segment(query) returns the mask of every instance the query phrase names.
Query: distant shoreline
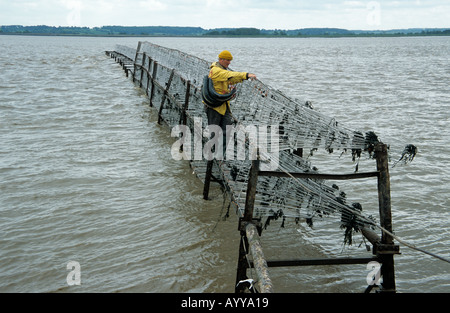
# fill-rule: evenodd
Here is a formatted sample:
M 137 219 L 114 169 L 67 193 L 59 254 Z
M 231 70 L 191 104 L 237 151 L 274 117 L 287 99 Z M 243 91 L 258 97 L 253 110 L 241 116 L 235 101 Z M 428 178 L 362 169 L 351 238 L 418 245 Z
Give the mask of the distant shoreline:
M 279 29 L 271 30 L 252 28 L 222 28 L 206 30 L 200 27 L 151 26 L 106 26 L 90 28 L 88 27 L 60 27 L 40 25 L 36 26 L 8 25 L 10 26 L 0 26 L 0 35 L 54 36 L 108 37 L 183 37 L 206 38 L 337 38 L 346 37 L 350 38 L 355 37 L 406 37 L 429 36 L 450 36 L 450 28 L 421 28 L 390 30 L 350 30 L 335 28 L 308 28 L 289 30 L 283 30 Z
M 60 34 L 38 33 L 0 33 L 0 36 L 28 36 L 45 37 L 43 36 L 52 37 L 82 37 L 105 38 L 148 38 L 162 37 L 173 38 L 261 38 L 261 39 L 265 38 L 269 39 L 274 38 L 297 39 L 302 38 L 381 38 L 392 37 L 390 38 L 399 37 L 439 37 L 450 36 L 450 34 L 378 34 L 366 35 L 362 34 L 354 35 L 315 35 L 293 36 L 275 36 L 271 35 L 261 36 L 254 36 L 244 35 L 240 36 L 220 35 L 210 35 L 206 36 L 190 35 L 106 35 L 84 34 Z

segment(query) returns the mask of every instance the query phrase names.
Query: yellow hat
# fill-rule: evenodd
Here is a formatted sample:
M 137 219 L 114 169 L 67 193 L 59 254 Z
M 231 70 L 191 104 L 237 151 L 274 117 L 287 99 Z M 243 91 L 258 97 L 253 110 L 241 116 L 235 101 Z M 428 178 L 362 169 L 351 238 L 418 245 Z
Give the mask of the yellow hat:
M 229 60 L 231 61 L 233 58 L 230 52 L 226 50 L 222 51 L 218 56 L 219 58 Z

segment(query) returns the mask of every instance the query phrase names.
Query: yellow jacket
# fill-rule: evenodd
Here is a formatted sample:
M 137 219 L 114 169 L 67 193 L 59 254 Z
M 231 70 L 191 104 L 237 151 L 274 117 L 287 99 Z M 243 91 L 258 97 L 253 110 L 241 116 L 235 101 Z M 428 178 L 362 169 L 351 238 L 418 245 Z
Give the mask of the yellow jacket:
M 217 93 L 222 94 L 226 94 L 230 92 L 230 86 L 240 83 L 244 80 L 248 79 L 248 72 L 237 72 L 231 71 L 226 69 L 217 62 L 214 62 L 210 67 L 210 71 L 208 76 L 212 79 L 214 87 Z M 222 115 L 225 115 L 227 106 L 227 104 L 229 108 L 229 101 L 216 108 L 212 108 Z

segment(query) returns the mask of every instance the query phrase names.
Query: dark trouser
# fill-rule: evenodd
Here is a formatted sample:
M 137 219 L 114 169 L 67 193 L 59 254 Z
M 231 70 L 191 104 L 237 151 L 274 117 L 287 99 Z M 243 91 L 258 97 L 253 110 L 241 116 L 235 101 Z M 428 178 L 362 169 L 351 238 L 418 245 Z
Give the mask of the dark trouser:
M 227 125 L 232 125 L 233 123 L 233 119 L 230 111 L 228 105 L 227 108 L 225 115 L 222 115 L 213 109 L 208 107 L 205 107 L 206 113 L 208 120 L 208 125 L 216 125 L 220 127 L 221 127 L 223 134 L 223 147 L 224 157 L 225 155 L 227 142 L 226 141 L 226 129 Z

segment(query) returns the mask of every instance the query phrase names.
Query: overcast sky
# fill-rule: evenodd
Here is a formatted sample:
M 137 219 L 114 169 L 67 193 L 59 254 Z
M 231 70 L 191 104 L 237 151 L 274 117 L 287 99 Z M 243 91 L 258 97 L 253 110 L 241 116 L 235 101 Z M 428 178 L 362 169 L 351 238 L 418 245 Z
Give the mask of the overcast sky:
M 269 29 L 295 29 L 311 27 L 333 27 L 353 30 L 360 29 L 366 30 L 412 28 L 450 28 L 450 0 L 402 0 L 394 1 L 382 0 L 376 1 L 304 0 L 0 0 L 0 25 L 38 25 L 61 26 L 86 26 L 90 27 L 110 25 L 137 26 L 198 26 L 206 29 L 230 27 L 251 27 Z

